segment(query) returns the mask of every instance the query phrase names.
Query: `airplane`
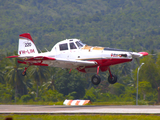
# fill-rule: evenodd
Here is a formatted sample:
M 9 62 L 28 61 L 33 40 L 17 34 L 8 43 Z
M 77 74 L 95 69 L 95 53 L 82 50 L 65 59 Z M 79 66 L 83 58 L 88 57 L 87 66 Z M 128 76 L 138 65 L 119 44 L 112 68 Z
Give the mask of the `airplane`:
M 108 81 L 111 85 L 117 82 L 117 76 L 111 73 L 110 66 L 111 66 L 123 63 L 130 62 L 134 59 L 136 59 L 143 56 L 147 56 L 149 54 L 146 52 L 132 52 L 119 49 L 111 48 L 107 47 L 89 46 L 83 43 L 81 40 L 77 39 L 68 39 L 61 41 L 54 45 L 51 51 L 43 52 L 44 53 L 39 53 L 31 36 L 29 33 L 24 33 L 19 35 L 18 55 L 14 56 L 9 56 L 6 58 L 18 58 L 17 62 L 19 63 L 28 65 L 21 74 L 24 76 L 26 75 L 26 70 L 27 70 L 29 66 L 35 65 L 40 66 L 47 66 L 64 68 L 71 69 L 69 70 L 75 69 L 81 72 L 86 73 L 96 73 L 92 76 L 91 81 L 94 85 L 98 85 L 101 81 L 101 79 L 99 75 L 99 72 L 104 72 L 108 70 L 109 72 Z

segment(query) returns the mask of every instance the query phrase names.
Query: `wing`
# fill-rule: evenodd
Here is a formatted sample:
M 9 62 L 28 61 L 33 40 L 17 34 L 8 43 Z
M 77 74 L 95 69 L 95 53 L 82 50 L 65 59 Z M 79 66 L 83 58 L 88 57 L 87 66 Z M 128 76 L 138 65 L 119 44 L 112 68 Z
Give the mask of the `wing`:
M 23 57 L 17 57 L 19 58 L 18 63 L 27 64 L 33 65 L 46 66 L 58 67 L 65 68 L 70 68 L 74 69 L 80 66 L 94 66 L 98 64 L 98 63 L 94 61 L 90 61 L 74 60 L 57 58 L 49 57 L 42 56 L 38 56 L 36 57 L 27 58 Z
M 80 66 L 94 66 L 98 64 L 97 62 L 93 61 L 89 61 L 75 60 L 60 59 L 56 59 L 54 63 L 53 62 L 53 66 L 57 66 L 56 67 L 60 66 L 62 68 L 70 68 L 74 69 Z

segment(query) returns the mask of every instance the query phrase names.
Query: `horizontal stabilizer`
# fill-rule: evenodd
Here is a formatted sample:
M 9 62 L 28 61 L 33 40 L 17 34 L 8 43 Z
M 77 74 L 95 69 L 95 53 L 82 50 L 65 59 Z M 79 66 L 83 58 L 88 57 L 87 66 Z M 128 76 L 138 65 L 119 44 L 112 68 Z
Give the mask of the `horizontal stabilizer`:
M 39 63 L 35 63 L 31 62 L 31 63 L 18 60 L 17 62 L 23 64 L 27 64 L 40 66 L 48 66 L 48 64 Z
M 5 58 L 17 58 L 18 56 L 19 55 L 15 56 L 9 56 Z

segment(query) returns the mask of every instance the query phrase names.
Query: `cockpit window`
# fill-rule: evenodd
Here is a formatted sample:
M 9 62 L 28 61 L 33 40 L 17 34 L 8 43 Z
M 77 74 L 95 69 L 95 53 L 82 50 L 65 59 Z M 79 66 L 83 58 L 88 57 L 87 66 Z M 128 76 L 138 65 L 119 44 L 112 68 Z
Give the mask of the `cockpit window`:
M 68 44 L 66 42 L 65 44 L 61 44 L 59 45 L 60 51 L 64 50 L 68 50 Z
M 71 43 L 70 44 L 70 49 L 77 49 L 77 48 L 73 42 Z
M 80 48 L 84 46 L 86 44 L 84 44 L 80 41 L 76 41 L 77 46 Z

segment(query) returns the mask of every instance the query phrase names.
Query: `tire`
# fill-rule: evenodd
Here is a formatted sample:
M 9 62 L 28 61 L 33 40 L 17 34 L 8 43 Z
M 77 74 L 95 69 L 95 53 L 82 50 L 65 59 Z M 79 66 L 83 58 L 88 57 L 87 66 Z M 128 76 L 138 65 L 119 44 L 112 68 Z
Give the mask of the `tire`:
M 116 75 L 112 75 L 112 79 L 110 75 L 109 74 L 108 81 L 110 84 L 115 84 L 117 81 L 117 76 Z
M 100 76 L 96 75 L 92 76 L 92 79 L 91 80 L 94 85 L 98 85 L 101 81 L 101 80 Z
M 26 72 L 22 72 L 22 76 L 25 76 L 26 74 Z

